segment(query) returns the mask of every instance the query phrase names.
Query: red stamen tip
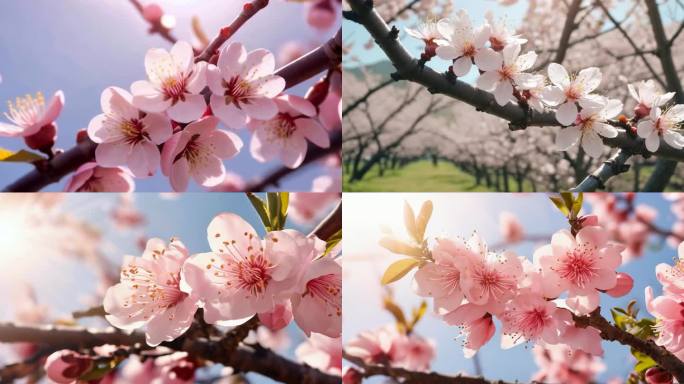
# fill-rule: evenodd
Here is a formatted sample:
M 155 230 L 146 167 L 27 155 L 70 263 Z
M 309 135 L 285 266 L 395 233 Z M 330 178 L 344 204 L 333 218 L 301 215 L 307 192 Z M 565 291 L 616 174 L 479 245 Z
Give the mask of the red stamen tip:
M 226 27 L 228 26 L 224 27 L 220 30 L 220 32 L 221 36 L 225 38 L 229 37 L 231 31 L 230 27 Z
M 246 11 L 251 11 L 253 8 L 253 4 L 251 3 L 246 3 L 245 5 L 244 3 L 243 10 Z

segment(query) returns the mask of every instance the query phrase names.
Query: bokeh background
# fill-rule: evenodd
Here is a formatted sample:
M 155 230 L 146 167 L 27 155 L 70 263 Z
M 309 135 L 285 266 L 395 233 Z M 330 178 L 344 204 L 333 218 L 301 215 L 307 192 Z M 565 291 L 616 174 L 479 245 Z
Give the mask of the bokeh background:
M 127 89 L 133 81 L 145 79 L 144 56 L 149 48 L 170 48 L 171 44 L 156 34 L 148 34 L 149 25 L 127 0 L 19 0 L 0 2 L 0 112 L 6 112 L 5 100 L 13 100 L 17 97 L 42 91 L 47 99 L 58 90 L 63 90 L 65 95 L 65 107 L 57 122 L 59 127 L 58 148 L 71 148 L 75 143 L 75 135 L 78 130 L 87 127 L 90 119 L 100 113 L 100 94 L 106 87 L 115 85 Z M 272 0 L 268 7 L 240 29 L 231 40 L 244 43 L 247 49 L 266 48 L 278 56 L 283 48 L 295 44 L 309 50 L 333 36 L 337 27 L 324 32 L 310 27 L 306 20 L 306 7 L 304 3 Z M 157 3 L 177 21 L 172 33 L 179 39 L 194 42 L 191 25 L 192 16 L 198 16 L 206 35 L 211 39 L 221 27 L 229 23 L 241 11 L 244 1 L 230 0 L 143 0 L 142 4 Z M 246 145 L 238 156 L 226 162 L 226 170 L 238 173 L 248 182 L 264 175 L 281 164 L 276 161 L 260 164 L 249 155 L 249 135 L 246 129 L 241 129 L 239 133 Z M 310 190 L 313 178 L 326 173 L 323 165 L 312 164 L 285 178 L 280 186 L 281 190 Z M 167 178 L 159 172 L 153 178 L 136 180 L 136 191 L 166 191 L 171 189 Z M 31 169 L 31 165 L 3 163 L 0 167 L 0 185 L 4 186 Z M 19 149 L 24 147 L 23 140 L 0 138 L 0 148 Z M 302 96 L 316 78 L 291 89 L 290 93 Z M 45 190 L 62 190 L 68 177 Z M 191 182 L 190 191 L 200 189 Z
M 160 194 L 147 193 L 131 195 L 107 194 L 0 194 L 0 293 L 0 321 L 15 321 L 18 311 L 43 309 L 47 323 L 71 318 L 71 313 L 100 305 L 104 288 L 118 282 L 118 273 L 124 255 L 141 256 L 141 248 L 148 237 L 157 237 L 167 240 L 175 236 L 182 240 L 191 254 L 210 251 L 206 232 L 208 224 L 218 213 L 231 212 L 238 214 L 251 224 L 261 237 L 266 231 L 244 193 L 210 193 Z M 280 354 L 295 360 L 294 350 L 306 337 L 294 322 L 283 331 L 269 338 Z M 322 217 L 316 217 L 303 223 L 288 219 L 286 227 L 309 233 Z M 0 365 L 18 361 L 10 346 L 0 344 Z M 103 329 L 109 324 L 101 318 L 81 319 L 80 324 Z M 252 383 L 273 383 L 270 379 L 254 374 L 248 374 Z M 27 288 L 33 289 L 37 306 L 28 301 Z M 112 282 L 102 278 L 101 271 L 114 276 L 116 281 Z M 324 216 L 331 207 L 318 212 Z
M 376 329 L 394 320 L 382 307 L 382 298 L 386 291 L 380 284 L 380 278 L 389 264 L 401 258 L 379 246 L 378 241 L 388 229 L 401 238 L 406 234 L 403 225 L 403 205 L 406 200 L 416 211 L 425 200 L 433 200 L 434 210 L 426 231 L 426 238 L 445 237 L 468 237 L 476 230 L 490 246 L 503 243 L 504 239 L 500 231 L 499 217 L 502 212 L 512 212 L 523 225 L 526 235 L 547 237 L 544 243 L 527 242 L 505 247 L 531 259 L 535 248 L 550 242 L 550 234 L 567 227 L 567 221 L 544 194 L 462 193 L 457 194 L 435 193 L 345 193 L 343 217 L 345 255 L 343 269 L 343 343 L 347 342 L 362 331 Z M 649 316 L 644 307 L 644 287 L 651 285 L 657 295 L 662 289 L 655 276 L 655 266 L 660 263 L 672 263 L 677 256 L 677 251 L 660 238 L 652 236 L 641 257 L 622 265 L 617 271 L 628 272 L 635 280 L 634 289 L 626 296 L 617 299 L 601 294 L 602 315 L 610 319 L 609 308 L 617 306 L 625 307 L 631 299 L 636 299 L 641 316 Z M 505 351 L 500 348 L 500 324 L 496 319 L 497 333 L 478 353 L 483 374 L 486 379 L 528 382 L 538 369 L 533 359 L 531 345 L 521 345 Z M 430 369 L 447 374 L 475 374 L 474 361 L 463 357 L 458 329 L 439 320 L 432 312 L 432 305 L 429 300 L 428 314 L 417 325 L 415 332 L 436 342 L 436 357 Z M 601 384 L 614 377 L 626 378 L 635 363 L 627 348 L 619 344 L 603 341 L 605 370 L 597 377 Z M 638 194 L 634 203 L 650 205 L 659 212 L 653 223 L 669 231 L 676 219 L 670 210 L 671 203 L 660 194 Z M 406 312 L 419 305 L 422 299 L 413 292 L 411 284 L 414 271 L 390 286 L 394 299 Z M 591 206 L 585 196 L 584 213 L 591 213 Z M 368 383 L 383 382 L 378 377 Z

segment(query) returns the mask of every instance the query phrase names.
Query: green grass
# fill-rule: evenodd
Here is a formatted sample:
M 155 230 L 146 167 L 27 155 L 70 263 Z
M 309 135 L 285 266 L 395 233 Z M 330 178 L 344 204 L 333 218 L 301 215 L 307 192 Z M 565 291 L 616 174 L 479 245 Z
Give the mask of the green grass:
M 367 192 L 394 191 L 409 192 L 428 191 L 432 192 L 449 191 L 468 191 L 491 191 L 483 185 L 477 187 L 474 177 L 459 170 L 452 164 L 444 162 L 439 162 L 436 168 L 432 163 L 426 159 L 408 164 L 402 169 L 386 171 L 384 177 L 379 177 L 377 168 L 371 169 L 363 179 L 354 183 L 348 183 L 349 174 L 345 174 L 344 192 Z

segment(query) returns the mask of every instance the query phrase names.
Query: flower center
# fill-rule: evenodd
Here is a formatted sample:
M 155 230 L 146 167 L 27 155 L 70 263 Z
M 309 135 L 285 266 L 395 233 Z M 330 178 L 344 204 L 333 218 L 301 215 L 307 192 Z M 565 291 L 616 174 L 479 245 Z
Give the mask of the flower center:
M 565 93 L 566 99 L 571 102 L 573 102 L 578 100 L 582 97 L 582 93 L 583 93 L 581 88 L 579 85 L 573 84 L 566 88 Z
M 239 108 L 239 103 L 247 103 L 249 98 L 252 93 L 251 84 L 238 76 L 234 76 L 228 81 L 223 80 L 222 83 L 225 89 L 224 96 L 226 104 L 235 104 L 235 106 Z
M 474 57 L 476 53 L 476 50 L 474 45 L 470 42 L 466 42 L 463 46 L 463 56 L 468 57 Z
M 207 152 L 203 149 L 205 148 L 199 140 L 200 136 L 199 134 L 194 134 L 189 140 L 184 149 L 178 154 L 174 160 L 174 163 L 182 158 L 186 158 L 186 159 L 190 165 L 194 165 L 202 161 L 207 155 Z
M 341 278 L 339 275 L 331 274 L 323 275 L 309 281 L 306 285 L 307 289 L 303 296 L 309 295 L 322 301 L 328 306 L 333 307 L 337 316 L 341 316 L 341 309 L 340 307 L 341 301 L 339 300 L 341 292 Z M 329 313 L 328 316 L 332 316 Z
M 567 279 L 580 288 L 584 288 L 592 279 L 598 275 L 592 250 L 582 249 L 583 248 L 577 249 L 577 248 L 568 253 L 556 271 L 562 278 Z
M 482 290 L 482 294 L 487 293 L 496 300 L 498 300 L 503 296 L 512 292 L 515 287 L 514 282 L 504 276 L 497 271 L 484 265 L 483 265 L 476 269 L 473 278 L 476 283 L 479 284 Z
M 130 296 L 124 302 L 123 307 L 136 306 L 142 306 L 143 315 L 145 319 L 149 319 L 153 315 L 175 305 L 184 299 L 188 295 L 179 289 L 180 277 L 179 273 L 166 272 L 165 274 L 160 276 L 139 265 L 129 264 L 122 269 L 121 276 L 121 281 L 130 285 L 133 290 Z M 175 314 L 169 314 L 171 320 Z M 134 314 L 129 314 L 130 318 Z
M 270 133 L 271 139 L 286 139 L 292 136 L 292 135 L 297 129 L 295 123 L 295 119 L 287 113 L 279 113 L 271 122 L 270 129 Z
M 517 72 L 515 66 L 513 65 L 505 65 L 498 71 L 501 80 L 507 80 L 512 81 L 513 79 L 514 74 Z
M 9 114 L 5 112 L 5 116 L 10 120 L 14 122 L 18 125 L 30 125 L 36 122 L 40 116 L 44 113 L 45 107 L 45 100 L 42 92 L 37 92 L 35 97 L 29 94 L 28 94 L 23 97 L 17 97 L 14 102 L 10 101 L 7 102 Z
M 184 76 L 171 76 L 163 80 L 161 87 L 164 94 L 164 97 L 166 100 L 171 99 L 174 106 L 178 101 L 185 101 L 185 97 L 187 81 L 188 77 Z
M 251 255 L 247 258 L 238 262 L 233 265 L 232 272 L 233 276 L 237 282 L 238 288 L 249 291 L 251 294 L 256 295 L 263 293 L 271 279 L 269 270 L 273 265 L 261 254 L 259 255 Z
M 119 128 L 125 139 L 127 143 L 132 144 L 136 144 L 145 140 L 150 140 L 149 135 L 144 131 L 145 127 L 141 120 L 137 119 L 131 119 L 129 120 L 122 120 L 120 123 Z

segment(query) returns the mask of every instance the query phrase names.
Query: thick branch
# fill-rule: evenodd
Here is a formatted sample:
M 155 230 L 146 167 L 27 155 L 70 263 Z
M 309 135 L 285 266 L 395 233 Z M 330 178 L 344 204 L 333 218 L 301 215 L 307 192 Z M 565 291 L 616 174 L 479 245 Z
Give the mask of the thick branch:
M 576 29 L 575 19 L 580 9 L 581 4 L 583 0 L 573 0 L 568 9 L 564 26 L 559 42 L 558 47 L 554 59 L 554 63 L 562 63 L 569 47 L 569 43 L 572 32 Z
M 586 316 L 577 316 L 573 315 L 575 324 L 580 327 L 585 327 L 590 326 L 595 328 L 600 331 L 601 338 L 608 341 L 615 341 L 619 343 L 633 348 L 651 357 L 659 366 L 672 374 L 680 383 L 684 381 L 684 363 L 671 353 L 664 348 L 657 345 L 651 340 L 643 340 L 630 333 L 620 329 L 601 316 L 599 307 L 590 314 Z
M 50 184 L 57 182 L 63 177 L 74 171 L 83 164 L 94 159 L 94 153 L 97 145 L 88 138 L 75 147 L 68 150 L 49 161 L 44 170 L 35 169 L 20 178 L 5 188 L 3 192 L 33 192 L 38 191 Z M 286 89 L 296 85 L 331 67 L 341 64 L 341 31 L 338 31 L 337 35 L 321 46 L 278 70 L 276 74 L 286 79 Z
M 627 171 L 630 167 L 625 163 L 631 156 L 630 152 L 623 150 L 619 150 L 609 159 L 603 162 L 601 166 L 595 171 L 584 179 L 581 183 L 571 190 L 574 192 L 590 192 L 605 188 L 605 184 L 611 177 L 616 176 Z
M 319 224 L 311 233 L 310 236 L 314 235 L 320 239 L 326 241 L 333 235 L 342 228 L 342 201 L 340 201 L 332 212 L 322 221 Z
M 453 376 L 444 375 L 434 372 L 423 372 L 411 371 L 406 369 L 376 364 L 366 364 L 361 358 L 351 355 L 344 351 L 343 355 L 345 359 L 362 369 L 361 374 L 366 378 L 377 376 L 383 376 L 392 378 L 404 384 L 513 384 L 500 380 L 493 380 L 491 381 L 481 377 L 470 377 L 461 375 Z

